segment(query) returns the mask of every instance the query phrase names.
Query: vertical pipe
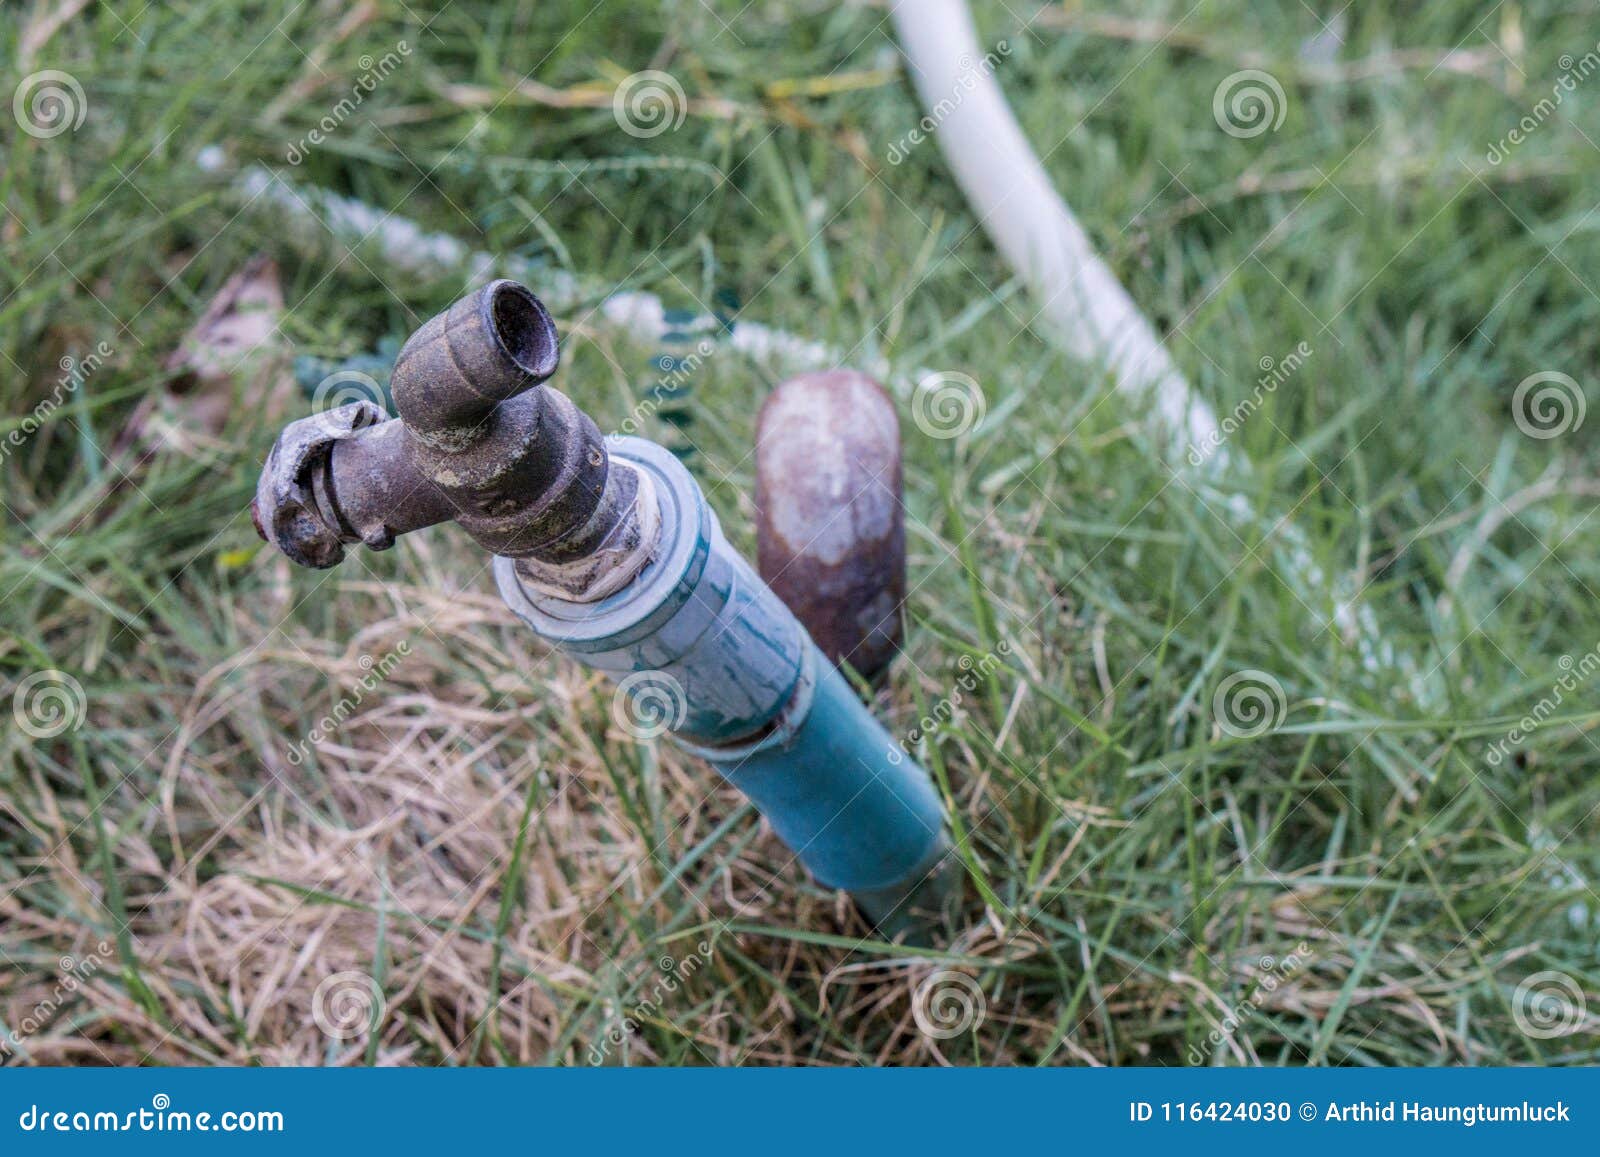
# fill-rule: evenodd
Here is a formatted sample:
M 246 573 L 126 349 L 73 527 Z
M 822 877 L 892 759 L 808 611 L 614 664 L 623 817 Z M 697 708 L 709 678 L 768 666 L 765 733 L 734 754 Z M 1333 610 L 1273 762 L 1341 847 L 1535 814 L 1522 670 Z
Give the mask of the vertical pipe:
M 654 557 L 626 588 L 599 602 L 577 603 L 528 587 L 510 560 L 497 557 L 494 567 L 502 595 L 513 611 L 550 644 L 617 680 L 620 694 L 646 687 L 639 711 L 688 751 L 704 759 L 755 803 L 784 842 L 823 885 L 848 891 L 883 933 L 922 941 L 930 936 L 958 892 L 940 801 L 928 777 L 863 705 L 788 610 L 731 548 L 693 478 L 668 451 L 640 438 L 607 440 L 608 455 L 648 475 L 659 502 L 660 538 Z

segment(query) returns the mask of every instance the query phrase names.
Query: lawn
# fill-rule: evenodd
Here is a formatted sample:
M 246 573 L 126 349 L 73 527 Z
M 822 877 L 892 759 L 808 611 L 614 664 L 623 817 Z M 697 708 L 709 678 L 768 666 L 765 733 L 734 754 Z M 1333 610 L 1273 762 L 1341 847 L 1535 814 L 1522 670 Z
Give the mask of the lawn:
M 188 0 L 159 4 L 29 0 L 0 11 L 7 115 L 0 133 L 0 1062 L 26 1064 L 1557 1064 L 1600 1060 L 1599 554 L 1597 421 L 1583 422 L 1600 336 L 1600 50 L 1591 6 L 1574 2 L 1248 5 L 1241 0 L 973 4 L 997 77 L 1057 186 L 1224 428 L 1230 471 L 1195 470 L 1217 447 L 1177 450 L 1103 370 L 1058 353 L 1037 302 L 991 247 L 931 139 L 880 3 L 590 0 Z M 770 386 L 816 361 L 738 335 L 782 330 L 882 375 L 901 406 L 909 567 L 906 648 L 873 706 L 937 778 L 968 871 L 962 928 L 935 951 L 882 942 L 839 896 L 808 880 L 742 797 L 667 742 L 638 742 L 614 718 L 609 684 L 547 651 L 499 602 L 484 554 L 453 525 L 309 573 L 262 546 L 247 511 L 262 459 L 281 425 L 392 358 L 396 342 L 493 272 L 517 275 L 551 304 L 565 341 L 558 385 L 609 431 L 633 427 L 681 452 L 737 546 L 753 552 L 754 415 Z M 952 437 L 915 387 L 928 372 L 971 380 L 980 404 Z M 646 339 L 607 298 L 653 293 L 683 331 Z M 1229 100 L 1239 73 L 1262 74 L 1269 119 L 1242 124 Z M 642 73 L 668 96 L 646 121 L 616 103 Z

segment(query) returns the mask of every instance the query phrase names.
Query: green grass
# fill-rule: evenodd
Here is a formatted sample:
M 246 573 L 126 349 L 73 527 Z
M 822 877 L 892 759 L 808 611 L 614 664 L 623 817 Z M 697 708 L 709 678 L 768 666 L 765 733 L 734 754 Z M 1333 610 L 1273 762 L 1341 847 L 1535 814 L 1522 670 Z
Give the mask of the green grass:
M 1144 413 L 1050 347 L 930 143 L 894 166 L 884 156 L 920 115 L 878 8 L 812 3 L 390 2 L 339 41 L 340 3 L 90 5 L 23 61 L 24 29 L 50 5 L 9 5 L 0 19 L 7 91 L 41 68 L 69 71 L 88 102 L 81 128 L 39 140 L 0 116 L 0 439 L 53 392 L 61 360 L 109 343 L 107 364 L 0 461 L 0 691 L 53 668 L 83 687 L 77 728 L 37 740 L 0 713 L 0 1028 L 51 1012 L 15 1053 L 54 1063 L 585 1063 L 621 1017 L 640 1013 L 606 1059 L 646 1063 L 1143 1063 L 1515 1064 L 1595 1062 L 1600 836 L 1593 688 L 1583 683 L 1501 760 L 1488 754 L 1600 640 L 1594 423 L 1543 440 L 1518 430 L 1511 395 L 1529 374 L 1565 372 L 1589 393 L 1600 327 L 1600 75 L 1584 80 L 1497 166 L 1484 156 L 1595 44 L 1591 11 L 1579 3 L 1351 5 L 1334 73 L 1313 59 L 1320 22 L 1304 5 L 1116 5 L 1120 23 L 1026 5 L 976 4 L 982 37 L 1012 46 L 998 75 L 1060 188 L 1203 396 L 1225 413 L 1252 395 L 1262 358 L 1314 351 L 1228 442 L 1256 464 L 1242 493 L 1267 518 L 1241 522 L 1194 475 L 1163 465 Z M 374 249 L 303 238 L 194 160 L 205 146 L 415 220 L 470 246 L 707 310 L 719 293 L 756 319 L 895 366 L 966 372 L 981 382 L 990 417 L 962 439 L 922 436 L 903 403 L 912 596 L 907 651 L 878 710 L 901 731 L 951 691 L 969 659 L 1008 645 L 1004 663 L 921 748 L 965 834 L 971 926 L 942 956 L 873 941 L 838 899 L 805 880 L 741 800 L 672 748 L 634 745 L 611 721 L 606 686 L 541 651 L 500 607 L 476 547 L 450 527 L 311 575 L 260 552 L 245 510 L 274 427 L 264 402 L 295 356 L 348 357 L 406 333 L 462 291 L 461 278 L 398 273 Z M 286 307 L 271 351 L 238 371 L 222 435 L 200 446 L 150 440 L 150 407 L 171 388 L 166 361 L 222 284 L 258 252 L 278 262 Z M 645 429 L 695 446 L 691 463 L 734 541 L 751 546 L 752 431 L 758 399 L 784 372 L 720 348 L 694 377 L 689 424 Z M 651 391 L 659 353 L 578 308 L 565 313 L 562 387 L 609 430 Z M 1399 660 L 1370 670 L 1289 561 L 1287 512 L 1325 573 L 1350 576 Z M 645 67 L 670 71 L 694 103 L 682 126 L 644 141 L 621 133 L 608 101 L 617 81 Z M 982 1024 L 947 1041 L 917 1031 L 912 994 L 935 966 L 967 971 L 985 994 Z M 1212 114 L 1218 84 L 1241 68 L 1266 68 L 1286 92 L 1282 126 L 1246 140 L 1222 132 Z M 377 1028 L 334 1039 L 313 1027 L 314 989 L 341 971 L 369 976 L 384 995 Z M 1218 727 L 1216 689 L 1248 669 L 1283 688 L 1277 727 L 1242 739 Z M 400 641 L 411 653 L 314 759 L 292 765 L 285 752 Z M 1517 985 L 1550 970 L 1592 997 L 1574 1032 L 1530 1035 Z M 401 39 L 410 55 L 301 165 L 283 157 Z M 660 997 L 661 958 L 685 961 L 707 940 L 710 962 Z M 61 996 L 61 956 L 86 959 L 109 947 L 95 978 Z M 581 107 L 498 98 L 528 73 Z M 1241 1008 L 1227 1045 L 1209 1035 Z

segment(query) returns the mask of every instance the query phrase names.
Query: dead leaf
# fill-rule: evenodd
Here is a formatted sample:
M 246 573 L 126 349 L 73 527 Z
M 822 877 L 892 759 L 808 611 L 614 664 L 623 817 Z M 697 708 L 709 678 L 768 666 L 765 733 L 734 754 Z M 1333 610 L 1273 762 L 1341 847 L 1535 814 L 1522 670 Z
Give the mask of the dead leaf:
M 237 407 L 239 390 L 245 379 L 257 379 L 264 387 L 252 401 L 252 410 L 269 417 L 283 413 L 292 395 L 293 383 L 285 373 L 282 358 L 271 356 L 279 350 L 278 328 L 284 305 L 277 264 L 267 255 L 256 255 L 224 285 L 164 365 L 174 375 L 165 394 L 153 409 L 141 406 L 135 416 L 147 439 L 153 433 L 164 446 L 191 451 L 220 434 Z

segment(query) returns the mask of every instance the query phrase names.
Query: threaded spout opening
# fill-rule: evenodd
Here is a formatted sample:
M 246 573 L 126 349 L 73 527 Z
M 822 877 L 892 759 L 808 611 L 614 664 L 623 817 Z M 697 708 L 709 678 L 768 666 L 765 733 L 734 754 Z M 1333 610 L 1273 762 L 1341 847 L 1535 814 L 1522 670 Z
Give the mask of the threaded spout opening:
M 556 370 L 559 360 L 559 344 L 555 325 L 544 307 L 528 289 L 511 281 L 499 281 L 488 289 L 486 304 L 491 330 L 502 352 L 520 369 L 538 382 L 548 379 Z

